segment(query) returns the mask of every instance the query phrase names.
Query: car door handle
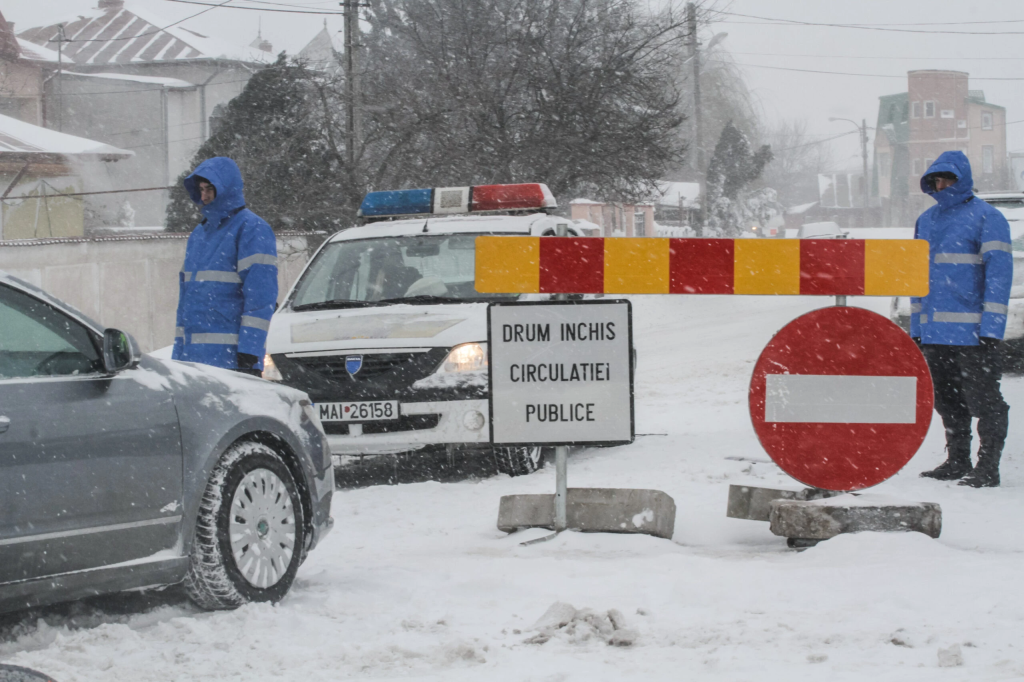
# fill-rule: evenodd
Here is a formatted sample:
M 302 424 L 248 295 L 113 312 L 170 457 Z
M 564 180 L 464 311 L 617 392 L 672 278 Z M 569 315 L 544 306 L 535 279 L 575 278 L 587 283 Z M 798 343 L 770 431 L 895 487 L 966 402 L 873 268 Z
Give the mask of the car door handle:
M 4 433 L 9 429 L 10 425 L 10 419 L 4 416 L 0 416 L 0 433 Z

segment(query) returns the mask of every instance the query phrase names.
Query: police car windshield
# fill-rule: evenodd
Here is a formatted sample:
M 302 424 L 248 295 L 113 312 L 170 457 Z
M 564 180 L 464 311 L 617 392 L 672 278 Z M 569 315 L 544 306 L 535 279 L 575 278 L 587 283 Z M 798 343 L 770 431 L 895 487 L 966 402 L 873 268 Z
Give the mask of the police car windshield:
M 334 242 L 327 245 L 303 275 L 292 300 L 292 310 L 356 307 L 402 303 L 419 304 L 500 300 L 515 299 L 514 295 L 482 294 L 474 289 L 476 234 L 434 235 L 425 234 L 421 236 L 393 237 Z

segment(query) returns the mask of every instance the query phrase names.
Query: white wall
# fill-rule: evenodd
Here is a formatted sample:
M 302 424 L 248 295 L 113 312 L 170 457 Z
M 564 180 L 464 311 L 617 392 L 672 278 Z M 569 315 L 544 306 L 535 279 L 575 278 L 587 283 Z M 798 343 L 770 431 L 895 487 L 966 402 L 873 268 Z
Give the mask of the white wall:
M 145 353 L 173 343 L 179 276 L 183 261 L 187 235 L 163 234 L 157 236 L 135 237 L 106 237 L 58 240 L 30 240 L 0 243 L 0 269 L 29 282 L 77 308 L 105 326 L 120 328 L 133 334 Z M 285 233 L 278 236 L 280 298 L 284 297 L 311 255 L 306 233 Z

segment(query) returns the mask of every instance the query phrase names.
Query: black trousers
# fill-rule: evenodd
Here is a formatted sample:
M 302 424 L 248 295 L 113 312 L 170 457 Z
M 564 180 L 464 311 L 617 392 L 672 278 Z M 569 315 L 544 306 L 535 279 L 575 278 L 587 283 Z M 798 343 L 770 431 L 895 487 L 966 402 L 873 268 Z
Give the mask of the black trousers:
M 934 387 L 935 408 L 941 418 L 945 428 L 947 444 L 952 455 L 956 450 L 970 452 L 972 416 L 979 419 L 978 430 L 982 448 L 997 454 L 1001 452 L 1007 433 L 1009 407 L 1001 395 L 1000 386 L 1002 371 L 998 348 L 980 346 L 952 346 L 927 344 L 921 347 L 930 369 Z

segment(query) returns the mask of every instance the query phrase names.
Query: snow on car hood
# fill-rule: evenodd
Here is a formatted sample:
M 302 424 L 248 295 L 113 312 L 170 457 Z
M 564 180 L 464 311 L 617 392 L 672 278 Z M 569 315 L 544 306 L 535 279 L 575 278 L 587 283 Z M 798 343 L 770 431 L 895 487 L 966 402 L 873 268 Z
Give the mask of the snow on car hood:
M 153 389 L 174 391 L 175 395 L 194 400 L 204 407 L 226 414 L 231 413 L 254 416 L 273 416 L 285 423 L 295 426 L 299 425 L 301 418 L 300 400 L 309 398 L 301 391 L 256 377 L 230 370 L 194 363 L 160 358 L 147 354 L 143 362 L 135 369 L 122 372 L 117 376 L 139 382 Z
M 486 303 L 456 304 L 408 305 L 404 304 L 340 310 L 295 312 L 283 311 L 273 315 L 268 336 L 267 347 L 269 353 L 281 353 L 378 348 L 445 347 L 472 341 L 486 340 Z

